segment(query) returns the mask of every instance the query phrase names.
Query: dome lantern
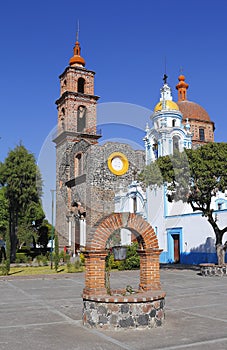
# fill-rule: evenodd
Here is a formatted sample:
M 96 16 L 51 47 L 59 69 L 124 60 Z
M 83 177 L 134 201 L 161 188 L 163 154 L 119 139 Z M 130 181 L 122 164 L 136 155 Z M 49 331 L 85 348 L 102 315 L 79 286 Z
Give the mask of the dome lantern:
M 178 78 L 179 82 L 176 86 L 176 88 L 178 91 L 178 101 L 182 101 L 187 100 L 187 90 L 189 86 L 185 81 L 185 76 L 181 74 Z
M 85 61 L 83 57 L 82 58 L 80 54 L 81 50 L 80 45 L 78 40 L 77 40 L 74 47 L 74 53 L 73 58 L 72 56 L 69 62 L 70 66 L 75 66 L 73 65 L 79 66 L 83 66 L 84 68 L 85 64 Z
M 173 101 L 171 89 L 167 83 L 167 76 L 165 73 L 163 79 L 164 83 L 161 89 L 160 88 L 161 94 L 160 101 L 157 103 L 154 109 L 154 112 L 165 110 L 177 110 L 178 112 L 179 108 L 178 105 Z

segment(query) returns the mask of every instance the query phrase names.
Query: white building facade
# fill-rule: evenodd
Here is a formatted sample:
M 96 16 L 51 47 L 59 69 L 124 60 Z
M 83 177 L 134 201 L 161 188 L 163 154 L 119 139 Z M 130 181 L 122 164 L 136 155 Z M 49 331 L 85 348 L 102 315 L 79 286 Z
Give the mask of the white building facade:
M 175 202 L 169 202 L 167 195 L 167 185 L 160 188 L 147 188 L 146 195 L 147 220 L 154 228 L 158 237 L 159 245 L 163 251 L 160 257 L 160 262 L 165 263 L 170 263 L 197 264 L 205 262 L 217 262 L 215 243 L 215 235 L 211 226 L 208 222 L 206 218 L 202 216 L 200 212 L 193 212 L 191 206 L 181 201 Z M 192 142 L 193 134 L 191 130 L 190 120 L 187 118 L 183 120 L 183 116 L 177 103 L 173 102 L 172 97 L 171 90 L 166 81 L 166 76 L 161 91 L 161 95 L 160 102 L 155 106 L 153 115 L 151 116 L 152 124 L 151 128 L 147 127 L 145 139 L 146 164 L 150 164 L 150 162 L 155 161 L 158 157 L 173 154 L 174 149 L 181 151 L 192 148 Z M 223 193 L 217 193 L 213 199 L 212 206 L 215 212 L 215 217 L 221 228 L 227 226 L 227 194 Z M 227 235 L 224 235 L 223 241 L 227 240 Z

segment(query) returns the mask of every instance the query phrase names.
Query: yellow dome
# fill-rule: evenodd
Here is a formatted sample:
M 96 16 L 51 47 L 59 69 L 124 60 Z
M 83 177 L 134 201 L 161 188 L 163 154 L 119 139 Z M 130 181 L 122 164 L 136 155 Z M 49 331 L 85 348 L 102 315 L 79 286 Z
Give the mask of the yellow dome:
M 165 110 L 179 110 L 179 109 L 178 105 L 174 102 L 170 100 L 166 100 L 165 103 Z M 155 112 L 163 110 L 163 101 L 159 101 L 161 102 L 158 102 L 154 109 L 154 113 Z

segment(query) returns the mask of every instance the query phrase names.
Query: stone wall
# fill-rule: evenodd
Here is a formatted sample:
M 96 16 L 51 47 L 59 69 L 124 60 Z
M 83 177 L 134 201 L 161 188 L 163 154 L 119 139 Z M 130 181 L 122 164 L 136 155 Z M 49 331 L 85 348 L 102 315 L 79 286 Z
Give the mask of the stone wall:
M 128 145 L 124 144 L 109 142 L 103 145 L 91 144 L 86 140 L 82 139 L 75 143 L 73 139 L 66 140 L 62 143 L 58 142 L 57 147 L 57 182 L 56 187 L 57 191 L 56 204 L 57 209 L 56 224 L 57 231 L 65 238 L 65 241 L 61 240 L 60 245 L 68 245 L 68 222 L 67 216 L 77 214 L 76 209 L 71 206 L 72 202 L 80 202 L 86 212 L 86 217 L 87 237 L 94 224 L 107 215 L 113 213 L 115 208 L 114 199 L 115 195 L 121 188 L 126 189 L 135 177 L 135 169 L 138 173 L 142 169 L 145 163 L 144 155 L 144 151 L 134 150 Z M 129 162 L 129 169 L 123 176 L 116 176 L 109 170 L 107 162 L 110 155 L 115 152 L 121 152 L 126 156 Z M 81 153 L 83 167 L 82 171 L 82 175 L 75 177 L 75 158 L 78 153 Z
M 165 293 L 161 293 L 155 297 L 154 297 L 143 294 L 136 294 L 132 296 L 111 296 L 100 298 L 95 298 L 91 300 L 83 299 L 83 324 L 89 327 L 108 329 L 115 328 L 113 329 L 122 328 L 124 329 L 129 328 L 151 328 L 163 325 L 165 317 L 164 309 L 165 301 Z
M 208 277 L 215 276 L 221 277 L 223 276 L 227 276 L 227 264 L 226 264 L 222 266 L 217 265 L 208 263 L 203 263 L 205 264 L 200 264 L 200 271 L 202 276 L 210 276 Z

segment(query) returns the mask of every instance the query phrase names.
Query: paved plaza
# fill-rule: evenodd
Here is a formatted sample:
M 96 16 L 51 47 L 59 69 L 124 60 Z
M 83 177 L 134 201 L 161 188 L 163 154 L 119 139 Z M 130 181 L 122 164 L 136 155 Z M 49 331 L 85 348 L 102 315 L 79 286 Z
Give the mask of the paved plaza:
M 80 273 L 61 276 L 27 277 L 9 277 L 0 279 L 0 350 L 74 350 L 78 349 L 91 350 L 115 350 L 119 349 L 134 350 L 158 350 L 186 349 L 227 350 L 227 277 L 201 277 L 197 269 L 161 268 L 161 279 L 163 290 L 167 292 L 166 301 L 166 318 L 164 327 L 141 330 L 117 330 L 109 331 L 85 328 L 81 322 L 82 300 L 81 295 L 84 284 L 84 274 Z M 129 284 L 136 288 L 139 283 L 139 271 L 127 271 L 111 273 L 111 288 L 124 287 Z

